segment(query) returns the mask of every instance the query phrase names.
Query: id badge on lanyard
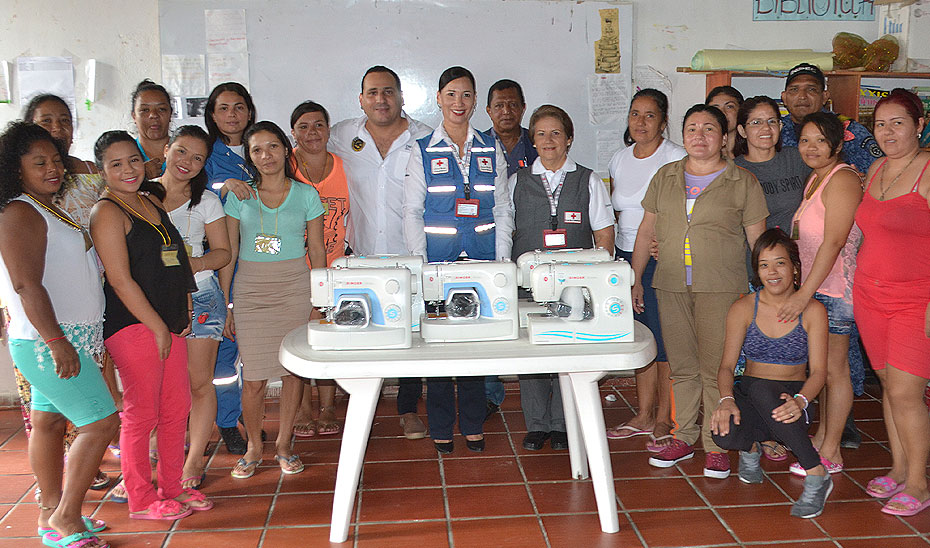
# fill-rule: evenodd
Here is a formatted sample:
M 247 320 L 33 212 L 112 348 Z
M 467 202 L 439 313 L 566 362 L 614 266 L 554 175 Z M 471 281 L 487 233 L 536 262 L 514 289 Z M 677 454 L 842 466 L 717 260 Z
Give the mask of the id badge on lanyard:
M 558 218 L 557 214 L 558 206 L 558 201 L 564 181 L 567 173 L 563 171 L 557 186 L 551 192 L 546 187 L 546 194 L 550 207 L 550 229 L 543 231 L 543 243 L 546 248 L 559 248 L 567 246 L 567 232 L 565 228 L 558 229 Z
M 467 217 L 474 218 L 478 217 L 479 211 L 479 199 L 456 199 L 456 206 L 455 213 L 456 217 Z
M 254 245 L 255 252 L 273 255 L 277 255 L 281 250 L 281 238 L 274 234 L 260 233 L 255 235 Z
M 544 247 L 548 248 L 562 248 L 567 246 L 567 236 L 566 229 L 555 229 L 553 230 L 543 230 Z
M 171 245 L 161 245 L 161 259 L 165 267 L 171 267 L 180 266 L 180 262 L 178 258 L 178 247 L 175 243 Z

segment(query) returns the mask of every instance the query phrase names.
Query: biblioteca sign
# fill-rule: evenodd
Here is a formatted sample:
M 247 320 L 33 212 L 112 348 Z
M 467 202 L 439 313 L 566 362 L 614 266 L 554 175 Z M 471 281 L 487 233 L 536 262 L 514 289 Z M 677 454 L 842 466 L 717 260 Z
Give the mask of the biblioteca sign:
M 796 21 L 803 20 L 826 21 L 874 21 L 876 16 L 873 0 L 752 0 L 754 21 Z

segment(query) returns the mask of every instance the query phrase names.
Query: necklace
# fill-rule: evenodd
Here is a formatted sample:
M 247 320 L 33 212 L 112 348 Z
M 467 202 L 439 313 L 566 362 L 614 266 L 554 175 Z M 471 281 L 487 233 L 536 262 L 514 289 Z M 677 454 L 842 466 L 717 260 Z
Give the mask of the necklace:
M 311 175 L 310 169 L 300 151 L 300 148 L 295 149 L 295 154 L 300 161 L 307 179 L 314 187 L 325 179 L 326 167 L 329 161 L 329 153 L 327 152 L 322 166 L 320 181 L 314 181 Z
M 77 223 L 66 214 L 64 212 L 60 213 L 54 209 L 43 203 L 28 192 L 23 192 L 36 203 L 73 229 L 80 232 L 84 231 L 83 227 Z
M 882 171 L 882 177 L 880 187 L 880 191 L 881 191 L 879 199 L 880 201 L 884 201 L 886 192 L 890 190 L 898 180 L 901 176 L 908 168 L 913 162 L 919 154 L 921 150 L 918 150 L 912 157 L 907 164 L 893 179 L 890 184 L 886 188 L 884 184 L 886 169 Z M 887 163 L 883 165 L 887 165 Z
M 162 239 L 164 244 L 166 247 L 171 245 L 171 240 L 170 235 L 167 230 L 159 220 L 157 225 L 153 223 L 126 203 L 118 195 L 109 192 L 108 195 L 113 197 L 127 208 L 133 213 L 154 228 Z M 141 196 L 137 194 L 136 195 L 139 201 L 147 213 L 151 214 L 151 212 L 142 200 Z
M 816 191 L 819 186 L 820 182 L 820 176 L 814 173 L 814 178 L 807 190 L 805 194 L 805 200 L 809 200 Z

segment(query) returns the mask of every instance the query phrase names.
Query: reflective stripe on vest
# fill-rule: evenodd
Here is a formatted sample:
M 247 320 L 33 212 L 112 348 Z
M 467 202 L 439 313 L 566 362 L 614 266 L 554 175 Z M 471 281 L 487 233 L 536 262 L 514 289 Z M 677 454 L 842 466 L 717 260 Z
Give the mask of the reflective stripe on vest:
M 424 232 L 431 234 L 450 235 L 457 234 L 457 229 L 454 227 L 436 227 L 424 226 Z M 493 227 L 493 223 L 491 226 Z
M 476 184 L 472 186 L 472 190 L 479 191 L 494 191 L 496 187 L 495 185 Z
M 492 222 L 487 224 L 479 225 L 475 226 L 474 230 L 479 233 L 487 231 L 495 228 L 495 223 Z
M 436 186 L 428 186 L 427 191 L 431 193 L 454 193 L 457 187 L 454 185 L 438 185 Z

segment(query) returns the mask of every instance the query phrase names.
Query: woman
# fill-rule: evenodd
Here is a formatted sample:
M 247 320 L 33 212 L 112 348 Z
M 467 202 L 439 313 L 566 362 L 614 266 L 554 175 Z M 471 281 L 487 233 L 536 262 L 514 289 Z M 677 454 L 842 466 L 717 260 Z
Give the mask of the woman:
M 854 215 L 862 196 L 861 180 L 854 168 L 841 161 L 844 130 L 843 123 L 832 113 L 816 112 L 805 116 L 800 125 L 799 147 L 803 160 L 812 170 L 800 205 L 792 220 L 791 236 L 798 241 L 802 263 L 810 266 L 802 272 L 802 284 L 798 291 L 781 305 L 778 316 L 783 321 L 793 321 L 800 313 L 810 298 L 815 298 L 826 307 L 830 323 L 829 327 L 826 392 L 821 403 L 822 416 L 819 445 L 822 462 L 831 474 L 843 470 L 843 461 L 839 446 L 841 437 L 852 403 L 853 396 L 848 356 L 853 320 L 852 285 L 858 245 L 862 234 L 854 224 Z M 804 469 L 797 462 L 789 468 L 795 475 L 804 475 Z
M 733 87 L 728 85 L 716 87 L 709 92 L 705 101 L 705 105 L 712 106 L 718 109 L 725 115 L 727 122 L 727 139 L 724 145 L 725 149 L 724 154 L 727 159 L 733 159 L 735 156 L 733 150 L 736 143 L 737 125 L 737 113 L 744 99 L 741 93 Z
M 685 158 L 660 168 L 649 185 L 642 203 L 645 212 L 636 237 L 631 265 L 636 275 L 636 283 L 631 291 L 636 312 L 644 311 L 642 279 L 653 239 L 657 240 L 660 257 L 652 283 L 656 290 L 660 319 L 672 376 L 676 425 L 675 438 L 649 460 L 652 466 L 669 467 L 693 456 L 693 445 L 701 435 L 705 452 L 704 476 L 716 478 L 727 478 L 730 469 L 727 455 L 712 441 L 709 420 L 698 428 L 697 419 L 702 400 L 706 414 L 716 406 L 719 395 L 716 378 L 723 350 L 723 338 L 720 330 L 730 306 L 748 286 L 745 264 L 745 241 L 752 245 L 764 229 L 767 212 L 763 192 L 754 176 L 722 157 L 722 151 L 727 140 L 725 115 L 717 108 L 699 104 L 688 109 L 683 124 Z
M 225 302 L 215 272 L 228 263 L 230 257 L 228 237 L 222 203 L 215 194 L 206 190 L 206 177 L 203 167 L 209 155 L 209 137 L 199 126 L 188 125 L 180 127 L 165 149 L 166 171 L 158 181 L 167 191 L 163 203 L 173 224 L 178 230 L 184 242 L 198 290 L 192 295 L 193 311 L 192 332 L 187 336 L 188 368 L 192 398 L 189 425 L 189 449 L 182 475 L 182 487 L 199 489 L 204 477 L 203 455 L 212 432 L 216 411 L 216 393 L 212 382 L 218 347 L 225 324 L 226 313 Z M 209 252 L 204 253 L 204 238 L 209 243 Z
M 298 474 L 305 466 L 291 448 L 291 439 L 296 412 L 302 396 L 303 380 L 290 374 L 278 361 L 278 350 L 285 335 L 294 328 L 305 325 L 310 318 L 310 273 L 306 264 L 308 256 L 312 268 L 325 268 L 325 249 L 323 243 L 323 208 L 316 190 L 310 185 L 294 184 L 288 160 L 293 153 L 288 139 L 281 129 L 272 122 L 264 121 L 252 125 L 243 136 L 247 164 L 257 171 L 255 186 L 257 199 L 242 201 L 234 194 L 228 195 L 225 206 L 232 261 L 220 271 L 220 281 L 225 295 L 235 300 L 235 309 L 230 308 L 227 315 L 225 333 L 227 337 L 237 336 L 243 364 L 243 417 L 247 432 L 248 450 L 231 471 L 233 477 L 243 479 L 253 476 L 262 456 L 261 430 L 264 413 L 265 388 L 269 379 L 281 376 L 280 416 L 275 458 L 284 474 Z M 233 269 L 237 267 L 235 285 L 231 288 Z
M 826 377 L 827 341 L 827 316 L 824 306 L 809 298 L 801 315 L 787 323 L 778 317 L 778 311 L 787 299 L 794 298 L 801 275 L 801 261 L 797 245 L 778 227 L 766 231 L 757 240 L 752 251 L 753 284 L 761 289 L 740 299 L 732 305 L 727 315 L 725 347 L 717 378 L 721 396 L 711 419 L 714 440 L 720 447 L 739 450 L 739 479 L 748 484 L 763 482 L 761 442 L 775 438 L 781 440 L 797 455 L 805 470 L 804 491 L 792 507 L 791 515 L 810 519 L 821 514 L 834 484 L 807 434 L 808 423 L 807 404 L 822 389 Z M 745 373 L 734 382 L 734 371 L 741 349 L 747 360 Z
M 81 518 L 81 504 L 97 472 L 102 456 L 120 424 L 115 406 L 93 355 L 102 353 L 101 325 L 103 320 L 104 302 L 94 250 L 84 228 L 54 203 L 64 177 L 65 148 L 44 129 L 31 123 L 15 122 L 0 137 L 0 296 L 10 312 L 9 347 L 13 359 L 31 386 L 31 421 L 33 429 L 29 442 L 29 456 L 40 490 L 38 529 L 45 545 L 59 547 L 105 548 L 110 545 L 93 535 L 107 526 L 102 522 Z M 79 428 L 69 451 L 66 480 L 62 486 L 63 439 L 68 420 Z
M 297 144 L 289 161 L 295 180 L 314 187 L 327 208 L 324 219 L 324 241 L 326 249 L 326 264 L 331 265 L 333 260 L 346 254 L 346 222 L 349 209 L 349 199 L 346 177 L 343 167 L 342 159 L 326 150 L 330 132 L 329 114 L 323 106 L 312 101 L 306 101 L 296 107 L 291 115 L 291 134 Z M 324 435 L 338 434 L 341 430 L 335 414 L 335 380 L 316 379 L 320 404 L 318 421 L 313 418 L 312 386 L 307 383 L 295 422 L 294 432 L 297 437 L 311 437 L 317 434 Z
M 440 77 L 436 99 L 442 113 L 442 122 L 436 130 L 419 140 L 411 152 L 404 189 L 404 235 L 408 252 L 426 257 L 429 262 L 453 261 L 464 255 L 473 259 L 491 260 L 509 258 L 511 250 L 512 217 L 507 180 L 507 164 L 502 150 L 494 139 L 476 130 L 470 123 L 476 104 L 474 76 L 467 69 L 457 66 L 445 70 Z M 456 414 L 455 389 L 451 379 L 431 378 L 428 382 L 427 410 L 430 424 L 430 434 L 439 453 L 451 453 L 454 447 L 452 437 Z M 458 377 L 459 427 L 470 451 L 484 451 L 483 422 L 486 416 L 484 377 Z
M 69 155 L 64 159 L 66 176 L 63 180 L 61 192 L 56 195 L 54 203 L 86 230 L 89 229 L 90 211 L 104 189 L 103 180 L 94 164 Z M 44 128 L 57 140 L 62 143 L 65 151 L 69 153 L 73 140 L 73 116 L 66 102 L 57 95 L 41 94 L 30 100 L 24 109 L 22 119 L 26 121 L 30 121 Z M 29 384 L 13 365 L 24 413 L 25 429 L 28 436 L 31 432 L 31 425 L 29 421 L 30 393 Z M 104 354 L 101 358 L 104 377 L 114 398 L 118 403 L 119 395 L 111 360 Z M 100 470 L 91 486 L 92 490 L 103 490 L 109 485 L 109 477 Z M 73 424 L 69 423 L 65 440 L 66 450 L 76 434 Z M 118 445 L 118 439 L 112 442 Z
M 892 454 L 892 468 L 887 474 L 869 481 L 867 492 L 877 498 L 891 498 L 881 510 L 885 513 L 904 516 L 914 515 L 930 506 L 930 495 L 925 474 L 930 446 L 930 420 L 923 404 L 923 396 L 930 373 L 930 207 L 930 153 L 918 149 L 918 138 L 924 127 L 923 109 L 919 98 L 911 92 L 897 88 L 877 103 L 874 113 L 875 137 L 886 158 L 875 162 L 869 170 L 865 196 L 856 214 L 856 222 L 863 232 L 863 244 L 859 251 L 854 284 L 855 318 L 872 365 L 882 383 L 884 418 Z
M 105 343 L 120 375 L 124 391 L 121 439 L 121 464 L 131 519 L 172 520 L 212 508 L 213 504 L 198 491 L 181 486 L 186 425 L 191 402 L 185 336 L 191 329 L 190 293 L 196 289 L 182 238 L 170 221 L 159 196 L 164 197 L 162 187 L 146 179 L 142 152 L 129 134 L 122 131 L 109 131 L 100 136 L 94 146 L 95 159 L 107 183 L 106 192 L 92 211 L 91 232 L 105 270 L 106 309 L 104 327 Z M 152 484 L 148 437 L 154 428 L 158 449 L 157 492 Z
M 205 124 L 210 137 L 213 141 L 212 151 L 205 167 L 209 187 L 215 191 L 219 190 L 221 196 L 225 198 L 226 192 L 235 188 L 240 199 L 246 199 L 249 192 L 246 182 L 254 179 L 255 171 L 245 160 L 243 133 L 255 122 L 255 108 L 251 96 L 244 86 L 236 82 L 227 82 L 218 85 L 212 90 L 205 107 Z
M 168 143 L 171 118 L 173 111 L 170 95 L 164 87 L 146 78 L 138 84 L 131 97 L 132 110 L 131 114 L 138 132 L 137 144 L 143 155 L 146 177 L 151 179 L 160 176 L 164 171 L 164 150 Z
M 522 253 L 539 249 L 578 248 L 601 248 L 612 251 L 614 246 L 613 216 L 607 191 L 601 180 L 588 168 L 576 164 L 567 156 L 574 137 L 572 120 L 564 110 L 552 105 L 544 105 L 534 110 L 529 123 L 529 135 L 539 155 L 531 167 L 521 169 L 510 178 L 514 219 L 514 229 L 511 259 L 515 262 Z M 522 446 L 529 450 L 540 450 L 548 438 L 553 449 L 567 449 L 568 445 L 558 375 L 520 375 L 520 396 L 527 432 Z M 565 223 L 569 211 L 580 221 Z M 561 241 L 552 242 L 553 234 Z
M 616 256 L 630 262 L 637 232 L 643 217 L 642 200 L 649 184 L 659 167 L 685 157 L 685 150 L 663 136 L 668 126 L 668 98 L 660 91 L 649 88 L 639 91 L 634 95 L 628 116 L 628 127 L 624 135 L 625 148 L 615 153 L 609 165 L 612 190 L 611 200 L 617 219 Z M 636 388 L 639 411 L 632 419 L 607 431 L 608 438 L 621 439 L 646 434 L 651 438 L 646 448 L 654 452 L 660 451 L 672 437 L 671 400 L 671 382 L 668 361 L 663 343 L 657 303 L 652 283 L 657 261 L 649 256 L 643 275 L 645 312 L 634 314 L 635 319 L 648 327 L 656 338 L 657 354 L 654 363 L 635 371 Z

